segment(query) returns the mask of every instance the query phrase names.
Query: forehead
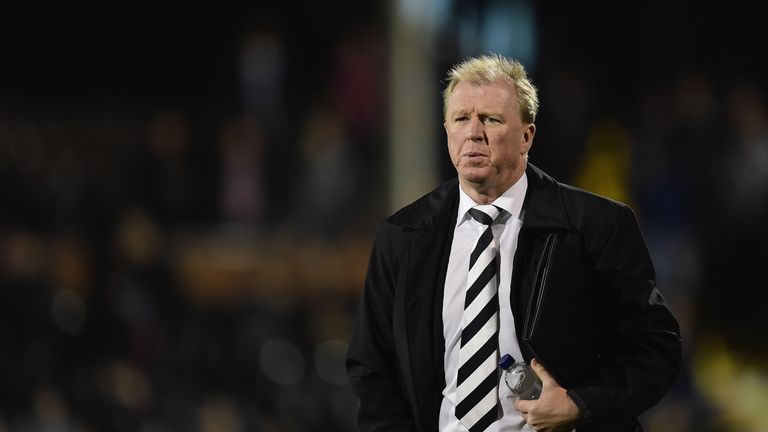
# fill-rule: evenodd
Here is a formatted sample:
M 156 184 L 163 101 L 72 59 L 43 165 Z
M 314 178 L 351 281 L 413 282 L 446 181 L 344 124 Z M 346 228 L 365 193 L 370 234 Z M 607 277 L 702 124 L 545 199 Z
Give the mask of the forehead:
M 496 80 L 490 83 L 474 83 L 467 81 L 462 81 L 457 84 L 447 101 L 449 111 L 458 110 L 487 109 L 493 109 L 499 111 L 508 110 L 514 110 L 516 105 L 516 93 L 514 85 L 510 82 L 506 80 Z

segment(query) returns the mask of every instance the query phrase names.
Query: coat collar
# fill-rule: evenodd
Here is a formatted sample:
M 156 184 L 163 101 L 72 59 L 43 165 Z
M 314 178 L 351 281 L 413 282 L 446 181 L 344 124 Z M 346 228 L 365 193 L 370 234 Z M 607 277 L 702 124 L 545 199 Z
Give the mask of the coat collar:
M 521 217 L 523 221 L 523 228 L 562 229 L 568 229 L 572 227 L 562 197 L 561 185 L 557 181 L 533 164 L 529 163 L 526 170 L 529 183 Z
M 550 176 L 529 162 L 526 171 L 529 183 L 521 215 L 523 222 L 523 228 L 558 229 L 568 229 L 572 227 L 561 194 L 561 185 Z M 407 206 L 388 218 L 388 222 L 401 227 L 408 231 L 420 231 L 450 222 L 450 217 L 455 220 L 459 197 L 458 188 L 458 178 L 452 178 L 433 191 Z

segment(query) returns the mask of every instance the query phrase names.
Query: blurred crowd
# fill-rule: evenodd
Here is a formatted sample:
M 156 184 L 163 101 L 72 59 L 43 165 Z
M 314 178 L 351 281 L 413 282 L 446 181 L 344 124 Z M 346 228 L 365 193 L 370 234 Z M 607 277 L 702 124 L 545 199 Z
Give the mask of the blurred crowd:
M 205 432 L 354 430 L 355 399 L 347 385 L 343 358 L 375 228 L 387 211 L 387 35 L 373 23 L 343 28 L 322 55 L 295 52 L 292 38 L 267 26 L 245 31 L 237 44 L 236 101 L 202 109 L 179 103 L 130 104 L 117 100 L 86 101 L 60 100 L 42 104 L 0 104 L 0 372 L 0 432 L 193 431 Z M 768 261 L 768 121 L 765 84 L 758 76 L 713 74 L 705 68 L 678 68 L 664 80 L 626 83 L 620 107 L 609 102 L 615 89 L 601 83 L 588 65 L 561 67 L 549 61 L 531 69 L 543 103 L 531 160 L 559 179 L 632 204 L 654 257 L 659 286 L 683 325 L 685 369 L 673 391 L 644 417 L 647 431 L 760 431 L 768 428 L 768 347 L 763 306 L 768 300 L 762 269 Z M 436 65 L 456 61 L 462 53 L 443 43 Z M 451 165 L 439 167 L 442 179 L 453 175 Z M 443 136 L 429 146 L 443 152 Z
M 366 265 L 371 234 L 386 205 L 383 176 L 383 48 L 377 38 L 354 32 L 335 45 L 324 71 L 317 71 L 317 92 L 289 100 L 286 76 L 290 56 L 278 35 L 258 28 L 243 35 L 238 58 L 239 100 L 206 110 L 171 103 L 134 105 L 113 101 L 10 105 L 0 108 L 0 350 L 0 431 L 300 431 L 353 430 L 355 401 L 347 385 L 343 362 L 350 323 Z

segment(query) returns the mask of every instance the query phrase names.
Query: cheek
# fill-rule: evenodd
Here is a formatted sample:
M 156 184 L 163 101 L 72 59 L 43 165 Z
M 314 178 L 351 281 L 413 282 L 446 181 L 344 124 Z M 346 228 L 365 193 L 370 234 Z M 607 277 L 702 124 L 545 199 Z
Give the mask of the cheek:
M 490 146 L 491 159 L 501 164 L 508 164 L 513 162 L 519 154 L 519 149 L 514 146 L 511 142 L 506 142 L 504 143 L 499 143 L 498 145 L 494 145 Z
M 449 134 L 447 141 L 447 145 L 449 153 L 452 157 L 459 154 L 461 149 L 461 142 L 460 140 L 452 139 L 450 135 Z

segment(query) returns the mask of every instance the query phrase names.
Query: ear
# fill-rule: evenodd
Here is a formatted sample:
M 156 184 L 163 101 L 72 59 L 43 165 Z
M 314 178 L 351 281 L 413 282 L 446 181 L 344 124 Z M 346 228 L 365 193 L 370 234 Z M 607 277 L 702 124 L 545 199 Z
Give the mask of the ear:
M 524 128 L 522 137 L 521 148 L 521 154 L 527 154 L 530 150 L 534 136 L 536 131 L 536 126 L 532 123 L 528 123 Z

